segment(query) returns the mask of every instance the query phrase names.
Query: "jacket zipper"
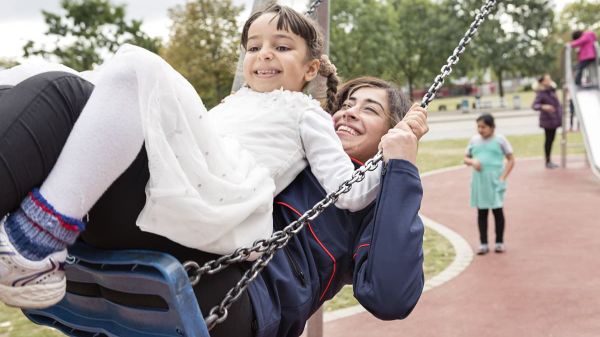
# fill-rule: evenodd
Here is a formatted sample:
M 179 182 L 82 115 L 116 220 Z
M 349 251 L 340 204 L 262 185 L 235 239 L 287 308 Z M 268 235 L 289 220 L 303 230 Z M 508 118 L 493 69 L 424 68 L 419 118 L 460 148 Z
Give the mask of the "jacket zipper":
M 306 286 L 306 281 L 304 273 L 301 270 L 299 266 L 295 260 L 294 260 L 288 247 L 286 245 L 283 249 L 292 267 L 294 273 L 296 277 L 300 282 L 302 286 Z

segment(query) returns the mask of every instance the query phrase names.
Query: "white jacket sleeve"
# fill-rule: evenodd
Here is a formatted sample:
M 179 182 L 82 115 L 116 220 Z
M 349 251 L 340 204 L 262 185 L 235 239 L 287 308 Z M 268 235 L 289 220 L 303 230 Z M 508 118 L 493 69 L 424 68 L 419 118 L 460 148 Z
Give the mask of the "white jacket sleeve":
M 300 123 L 300 133 L 306 157 L 312 172 L 327 193 L 337 191 L 340 185 L 351 177 L 355 169 L 348 155 L 344 152 L 341 142 L 335 132 L 331 116 L 321 109 L 310 109 L 304 115 Z M 367 172 L 364 180 L 353 184 L 349 192 L 342 194 L 336 203 L 336 207 L 354 212 L 363 209 L 375 199 L 378 194 L 381 171 L 380 166 L 376 170 Z

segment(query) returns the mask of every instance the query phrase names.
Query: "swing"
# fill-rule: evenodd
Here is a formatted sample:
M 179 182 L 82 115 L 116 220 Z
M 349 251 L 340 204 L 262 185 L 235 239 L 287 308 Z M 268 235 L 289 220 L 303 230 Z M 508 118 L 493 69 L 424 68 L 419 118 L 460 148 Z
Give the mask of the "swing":
M 210 337 L 209 330 L 226 319 L 229 308 L 272 259 L 276 251 L 284 247 L 295 234 L 302 230 L 306 223 L 315 218 L 351 188 L 354 183 L 363 180 L 366 172 L 375 169 L 383 157 L 380 151 L 355 172 L 351 178 L 282 230 L 274 232 L 270 238 L 256 241 L 251 248 L 239 248 L 233 253 L 208 262 L 201 266 L 191 260 L 182 264 L 170 255 L 154 251 L 134 250 L 117 251 L 97 250 L 79 243 L 69 248 L 69 257 L 65 266 L 68 288 L 64 299 L 54 306 L 44 309 L 24 309 L 24 313 L 32 322 L 57 328 L 68 336 L 88 337 Z M 203 274 L 214 274 L 234 263 L 244 261 L 254 252 L 263 253 L 244 274 L 238 283 L 228 291 L 221 303 L 210 310 L 209 316 L 203 318 L 192 288 Z M 431 102 L 465 49 L 481 24 L 495 5 L 497 0 L 487 0 L 447 61 L 421 101 L 421 106 L 425 108 Z M 314 0 L 306 14 L 311 15 L 322 1 Z M 126 303 L 123 298 L 139 298 L 135 303 Z

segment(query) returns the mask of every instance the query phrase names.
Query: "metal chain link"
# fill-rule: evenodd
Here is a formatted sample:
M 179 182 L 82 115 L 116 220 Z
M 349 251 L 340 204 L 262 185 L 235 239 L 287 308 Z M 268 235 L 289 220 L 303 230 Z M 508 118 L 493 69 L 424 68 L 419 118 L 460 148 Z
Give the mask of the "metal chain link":
M 322 0 L 316 0 L 312 2 L 312 3 L 309 7 L 305 14 L 305 15 L 310 16 L 314 14 L 316 10 L 322 2 Z
M 270 238 L 255 241 L 251 247 L 243 247 L 236 250 L 232 253 L 207 262 L 201 266 L 197 262 L 189 261 L 183 264 L 188 274 L 192 285 L 196 285 L 203 274 L 214 274 L 226 268 L 232 264 L 247 260 L 252 253 L 262 254 L 243 275 L 236 285 L 228 291 L 221 303 L 210 310 L 209 315 L 204 319 L 209 330 L 226 319 L 228 315 L 228 309 L 241 295 L 272 259 L 276 251 L 284 247 L 293 236 L 303 229 L 306 223 L 314 219 L 333 203 L 343 194 L 349 191 L 354 183 L 362 181 L 365 177 L 366 172 L 375 170 L 383 157 L 380 150 L 376 155 L 355 171 L 350 179 L 342 183 L 337 191 L 331 193 L 282 230 L 274 232 Z M 420 105 L 425 108 L 432 101 L 444 82 L 445 78 L 452 72 L 452 66 L 459 62 L 459 57 L 463 52 L 480 25 L 489 14 L 498 0 L 488 0 L 481 8 L 473 22 L 451 55 L 447 60 L 447 64 L 441 68 L 441 73 L 435 78 L 433 83 L 423 98 Z M 312 14 L 322 0 L 315 0 L 306 14 Z

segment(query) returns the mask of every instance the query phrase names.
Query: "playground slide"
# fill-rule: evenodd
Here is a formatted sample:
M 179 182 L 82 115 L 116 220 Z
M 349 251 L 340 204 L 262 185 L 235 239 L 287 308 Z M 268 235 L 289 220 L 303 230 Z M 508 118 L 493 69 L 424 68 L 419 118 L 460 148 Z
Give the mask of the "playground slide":
M 568 89 L 572 94 L 572 99 L 574 104 L 576 115 L 580 123 L 586 149 L 587 156 L 593 173 L 600 179 L 600 86 L 597 85 L 593 87 L 583 89 L 576 86 L 574 82 L 571 59 L 572 50 L 569 46 L 565 50 L 565 78 Z M 596 74 L 595 84 L 600 83 L 600 63 L 598 58 L 593 66 L 596 68 L 592 73 Z M 596 50 L 600 50 L 600 47 L 596 43 Z
M 600 178 L 600 90 L 596 89 L 577 90 L 574 95 L 575 99 L 574 102 L 577 116 L 579 119 L 591 168 L 598 178 Z

